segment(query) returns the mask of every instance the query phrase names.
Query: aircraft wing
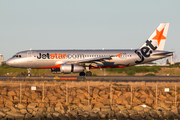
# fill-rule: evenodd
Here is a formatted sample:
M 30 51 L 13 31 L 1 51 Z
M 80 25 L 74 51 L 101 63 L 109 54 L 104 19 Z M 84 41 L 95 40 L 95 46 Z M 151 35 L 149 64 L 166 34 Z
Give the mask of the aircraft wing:
M 91 63 L 102 62 L 106 60 L 110 60 L 113 58 L 110 58 L 114 56 L 108 56 L 110 55 L 107 56 L 99 57 L 87 59 L 85 59 L 77 61 L 70 61 L 65 64 L 72 64 L 85 63 Z

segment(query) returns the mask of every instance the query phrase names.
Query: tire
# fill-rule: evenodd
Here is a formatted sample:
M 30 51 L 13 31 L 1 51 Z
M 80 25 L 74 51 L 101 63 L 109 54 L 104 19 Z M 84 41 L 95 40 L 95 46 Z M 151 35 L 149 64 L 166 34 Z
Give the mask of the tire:
M 86 74 L 86 76 L 92 76 L 92 72 L 91 71 L 87 71 Z
M 79 75 L 80 76 L 85 76 L 85 73 L 84 72 L 80 72 Z
M 27 76 L 29 76 L 30 78 L 31 74 L 29 72 Z

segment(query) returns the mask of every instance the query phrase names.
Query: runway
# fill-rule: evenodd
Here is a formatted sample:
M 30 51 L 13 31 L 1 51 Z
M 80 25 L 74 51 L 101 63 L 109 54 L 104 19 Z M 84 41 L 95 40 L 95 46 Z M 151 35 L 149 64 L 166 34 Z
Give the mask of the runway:
M 108 81 L 117 82 L 143 82 L 141 81 L 150 82 L 180 82 L 180 76 L 29 76 L 0 76 L 0 81 L 5 81 L 9 80 L 16 81 L 55 81 L 53 80 L 60 81 L 78 81 L 76 82 L 83 81 L 105 81 L 110 82 Z

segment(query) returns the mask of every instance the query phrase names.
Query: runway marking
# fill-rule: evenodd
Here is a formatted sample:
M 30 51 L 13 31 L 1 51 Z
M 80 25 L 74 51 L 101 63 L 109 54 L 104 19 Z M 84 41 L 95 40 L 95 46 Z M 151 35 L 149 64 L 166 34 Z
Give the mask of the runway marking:
M 34 80 L 41 81 L 47 81 L 51 80 L 64 81 L 62 80 L 71 81 L 105 81 L 122 82 L 138 82 L 142 81 L 149 82 L 180 82 L 180 76 L 149 76 L 29 76 L 31 77 L 27 76 L 0 76 L 0 81 L 10 80 L 17 81 L 36 81 Z
M 57 76 L 56 76 L 52 79 L 61 79 Z
M 60 79 L 77 79 L 77 77 L 60 77 Z

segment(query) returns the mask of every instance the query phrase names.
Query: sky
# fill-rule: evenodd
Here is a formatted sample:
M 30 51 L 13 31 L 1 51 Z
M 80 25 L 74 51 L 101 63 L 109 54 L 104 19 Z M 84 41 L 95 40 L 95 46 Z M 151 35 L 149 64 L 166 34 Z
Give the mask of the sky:
M 32 49 L 32 50 L 47 49 L 122 49 L 135 49 L 141 47 L 143 44 L 161 22 L 169 22 L 170 24 L 165 46 L 165 50 L 174 52 L 173 60 L 180 59 L 180 6 L 180 0 L 169 1 L 171 0 L 88 0 L 31 0 L 27 1 L 23 0 L 0 0 L 0 54 L 4 55 L 4 59 L 5 61 L 11 57 L 17 52 Z

